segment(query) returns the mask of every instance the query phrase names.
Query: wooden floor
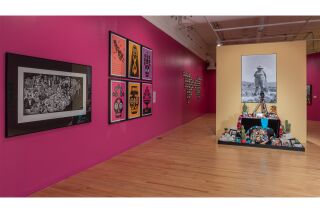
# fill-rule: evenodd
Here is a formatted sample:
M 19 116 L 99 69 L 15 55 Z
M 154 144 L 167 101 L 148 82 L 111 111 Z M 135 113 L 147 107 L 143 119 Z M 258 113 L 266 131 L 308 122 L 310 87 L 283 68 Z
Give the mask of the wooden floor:
M 102 163 L 36 193 L 32 196 L 100 196 L 107 197 L 114 196 L 118 197 L 181 196 L 199 196 L 203 197 L 216 196 L 320 196 L 320 146 L 308 142 L 306 152 L 297 152 L 246 147 L 219 145 L 215 142 L 215 119 L 213 114 L 208 114 L 174 130 L 160 137 L 126 152 L 108 161 Z M 319 129 L 312 136 L 320 138 Z

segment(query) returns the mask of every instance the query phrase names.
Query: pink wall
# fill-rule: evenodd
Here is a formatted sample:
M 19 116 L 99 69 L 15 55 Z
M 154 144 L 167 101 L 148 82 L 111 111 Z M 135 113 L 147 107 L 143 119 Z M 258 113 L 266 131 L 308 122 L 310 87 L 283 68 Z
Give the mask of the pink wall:
M 310 120 L 315 120 L 320 121 L 320 53 L 314 53 L 316 54 L 311 54 L 307 56 L 307 83 L 312 85 L 313 94 L 311 95 L 318 97 L 312 99 L 312 104 L 307 106 L 307 119 Z
M 0 122 L 0 171 L 0 196 L 25 196 L 102 161 L 110 158 L 128 149 L 197 117 L 207 111 L 206 94 L 199 100 L 192 100 L 188 106 L 185 102 L 182 75 L 183 70 L 190 72 L 195 76 L 201 76 L 205 80 L 204 62 L 164 33 L 141 17 L 0 17 L 0 76 L 2 87 L 0 94 L 0 115 L 2 122 Z M 92 119 L 91 123 L 6 139 L 4 137 L 4 66 L 4 55 L 6 51 L 27 55 L 84 64 L 93 65 L 93 86 Z M 147 46 L 154 50 L 154 89 L 157 93 L 157 102 L 154 106 L 154 111 L 152 116 L 112 125 L 108 125 L 108 30 L 116 32 Z
M 216 70 L 214 69 L 210 70 L 208 70 L 207 73 L 206 78 L 207 76 L 207 88 L 208 94 L 207 92 L 208 98 L 208 112 L 211 113 L 216 113 Z

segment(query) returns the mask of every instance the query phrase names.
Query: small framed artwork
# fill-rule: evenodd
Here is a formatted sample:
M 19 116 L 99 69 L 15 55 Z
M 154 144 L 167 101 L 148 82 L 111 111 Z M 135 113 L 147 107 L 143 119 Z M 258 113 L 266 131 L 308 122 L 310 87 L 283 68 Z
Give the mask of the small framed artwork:
M 109 80 L 109 86 L 110 84 L 109 91 L 109 122 L 110 124 L 119 122 L 124 121 L 126 120 L 127 112 L 126 101 L 127 103 L 127 83 L 126 81 L 116 80 Z
M 235 129 L 230 129 L 229 132 L 230 135 L 236 135 L 237 134 L 237 130 Z
M 6 53 L 6 123 L 5 136 L 10 137 L 42 131 L 69 126 L 91 122 L 91 66 L 39 58 L 9 53 Z
M 138 44 L 130 40 L 128 40 L 128 67 L 128 78 L 139 79 L 141 78 L 141 45 Z
M 291 140 L 284 139 L 283 141 L 282 139 L 282 146 L 287 147 L 292 147 Z
M 308 84 L 307 87 L 307 104 L 310 105 L 312 104 L 312 85 Z
M 303 146 L 297 139 L 293 138 L 294 139 L 289 139 L 290 143 L 291 141 L 292 146 L 298 148 L 302 148 Z
M 152 102 L 153 99 L 152 98 L 153 91 L 152 90 L 152 84 L 148 83 L 142 83 L 142 93 L 141 91 L 142 97 L 142 116 L 152 115 L 152 111 L 153 107 Z
M 109 57 L 110 55 L 109 64 L 109 72 L 110 76 L 119 77 L 126 77 L 126 73 L 127 55 L 127 39 L 117 34 L 110 31 L 109 34 Z
M 142 46 L 142 79 L 145 80 L 151 81 L 152 79 L 153 60 L 153 57 L 152 50 L 144 46 Z
M 127 109 L 128 108 L 127 112 L 128 111 L 127 115 L 128 119 L 132 119 L 137 118 L 141 116 L 141 84 L 137 82 L 128 82 L 128 91 L 127 95 L 128 103 Z

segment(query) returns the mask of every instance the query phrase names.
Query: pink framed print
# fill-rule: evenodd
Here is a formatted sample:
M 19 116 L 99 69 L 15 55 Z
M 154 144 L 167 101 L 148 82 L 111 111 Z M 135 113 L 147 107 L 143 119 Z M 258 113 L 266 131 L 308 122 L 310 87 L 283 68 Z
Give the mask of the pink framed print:
M 148 83 L 142 83 L 142 105 L 142 116 L 152 115 L 153 107 L 153 98 L 152 96 L 153 92 L 152 88 L 152 84 Z
M 124 121 L 128 118 L 126 117 L 127 113 L 127 87 L 127 83 L 126 81 L 118 80 L 110 80 L 109 82 L 110 86 L 109 91 L 109 122 L 110 124 L 119 122 Z
M 153 59 L 152 50 L 144 46 L 142 48 L 142 80 L 146 80 L 151 81 L 152 79 L 153 63 Z

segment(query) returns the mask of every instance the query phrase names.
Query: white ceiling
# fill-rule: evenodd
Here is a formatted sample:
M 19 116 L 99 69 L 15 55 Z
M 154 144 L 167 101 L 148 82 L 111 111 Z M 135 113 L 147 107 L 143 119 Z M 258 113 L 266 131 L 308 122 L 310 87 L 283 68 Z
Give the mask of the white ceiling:
M 320 16 L 145 16 L 146 19 L 196 54 L 203 59 L 210 61 L 211 64 L 214 64 L 216 52 L 216 46 L 219 40 L 224 45 L 237 44 L 281 41 L 308 40 L 307 45 L 308 53 L 316 52 L 320 52 Z

